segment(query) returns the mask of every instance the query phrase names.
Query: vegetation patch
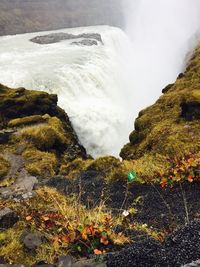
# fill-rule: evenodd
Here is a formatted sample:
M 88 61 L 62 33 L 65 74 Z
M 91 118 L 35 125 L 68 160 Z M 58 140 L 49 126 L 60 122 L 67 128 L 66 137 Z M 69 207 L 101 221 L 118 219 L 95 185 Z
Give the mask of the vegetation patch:
M 46 177 L 55 175 L 57 167 L 58 162 L 56 157 L 54 153 L 47 152 L 43 152 L 33 148 L 29 148 L 31 149 L 25 151 L 22 155 L 25 159 L 25 166 L 27 171 L 31 174 L 35 176 Z
M 67 142 L 61 122 L 56 118 L 50 118 L 48 122 L 49 123 L 36 124 L 38 125 L 23 128 L 20 132 L 21 137 L 30 142 L 33 143 L 36 148 L 41 149 L 48 150 L 53 148 L 56 146 L 61 149 L 66 143 Z
M 46 117 L 45 116 L 37 115 L 32 115 L 34 116 L 29 116 L 21 118 L 14 119 L 10 121 L 9 120 L 8 126 L 11 127 L 19 127 L 32 124 L 45 122 L 46 121 Z

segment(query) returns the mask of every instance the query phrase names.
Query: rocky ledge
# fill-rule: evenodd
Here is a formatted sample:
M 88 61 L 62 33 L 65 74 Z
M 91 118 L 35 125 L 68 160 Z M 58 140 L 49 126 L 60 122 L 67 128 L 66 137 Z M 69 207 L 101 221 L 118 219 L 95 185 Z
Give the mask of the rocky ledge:
M 98 45 L 98 43 L 103 44 L 103 42 L 100 34 L 96 33 L 86 33 L 74 35 L 75 34 L 62 33 L 54 33 L 42 36 L 37 36 L 31 39 L 30 41 L 38 44 L 50 44 L 55 43 L 66 40 L 69 40 L 84 39 L 80 41 L 72 42 L 71 44 L 83 45 L 88 46 L 94 45 Z

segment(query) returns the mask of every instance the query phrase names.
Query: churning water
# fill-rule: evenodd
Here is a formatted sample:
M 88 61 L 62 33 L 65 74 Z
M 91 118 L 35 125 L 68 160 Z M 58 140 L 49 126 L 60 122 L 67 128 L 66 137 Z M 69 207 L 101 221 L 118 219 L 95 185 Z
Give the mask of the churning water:
M 128 135 L 132 127 L 132 123 L 133 115 L 131 111 L 134 102 L 131 96 L 131 87 L 125 66 L 127 61 L 127 50 L 131 49 L 130 42 L 124 32 L 120 29 L 106 26 L 94 27 L 67 29 L 52 32 L 64 32 L 76 34 L 85 33 L 97 33 L 101 34 L 103 44 L 98 41 L 98 45 L 90 46 L 85 46 L 71 45 L 72 40 L 64 41 L 58 43 L 42 45 L 31 42 L 29 40 L 35 36 L 49 34 L 50 32 L 35 33 L 11 36 L 0 37 L 0 82 L 13 87 L 22 87 L 33 89 L 43 90 L 50 93 L 56 93 L 59 98 L 59 104 L 68 114 L 78 135 L 81 142 L 86 148 L 88 152 L 94 156 L 110 154 L 117 155 L 124 143 L 128 141 Z

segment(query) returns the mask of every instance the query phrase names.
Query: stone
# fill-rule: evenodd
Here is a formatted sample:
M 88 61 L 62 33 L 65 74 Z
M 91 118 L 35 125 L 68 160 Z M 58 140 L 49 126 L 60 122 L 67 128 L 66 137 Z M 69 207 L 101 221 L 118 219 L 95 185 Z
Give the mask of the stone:
M 72 258 L 69 256 L 63 256 L 59 257 L 57 265 L 59 267 L 71 267 L 72 265 Z
M 70 40 L 84 38 L 84 40 L 82 41 L 87 41 L 88 38 L 90 42 L 91 41 L 97 41 L 95 44 L 98 42 L 102 43 L 103 45 L 103 42 L 100 34 L 96 33 L 89 33 L 77 34 L 77 35 L 60 32 L 61 33 L 52 33 L 47 35 L 41 36 L 37 36 L 31 39 L 30 41 L 38 44 L 50 44 L 55 43 L 66 40 Z M 91 40 L 92 39 L 94 40 Z M 87 44 L 88 46 L 88 43 Z
M 23 242 L 25 247 L 30 250 L 34 250 L 38 248 L 42 243 L 42 237 L 40 233 L 28 233 L 23 235 L 25 236 L 21 238 Z
M 23 168 L 20 172 L 16 181 L 13 185 L 12 187 L 15 192 L 23 192 L 24 194 L 28 193 L 32 191 L 36 183 L 37 185 L 38 181 L 36 177 L 32 176 L 24 169 Z
M 15 131 L 13 130 L 1 130 L 0 133 L 0 144 L 4 144 L 8 142 L 10 137 Z
M 8 229 L 14 225 L 19 219 L 15 211 L 14 211 L 9 208 L 5 208 L 1 210 L 0 211 L 0 230 L 1 230 L 4 229 L 2 230 Z
M 83 41 L 76 42 L 72 42 L 71 45 L 86 46 L 91 46 L 96 45 L 97 47 L 98 43 L 96 40 L 88 39 L 89 40 L 85 39 L 81 40 Z

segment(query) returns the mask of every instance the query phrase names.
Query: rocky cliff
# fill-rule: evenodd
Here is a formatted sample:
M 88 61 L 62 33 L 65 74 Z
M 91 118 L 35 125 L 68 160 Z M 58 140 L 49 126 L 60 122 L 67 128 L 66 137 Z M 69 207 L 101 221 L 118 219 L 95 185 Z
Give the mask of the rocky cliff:
M 94 0 L 56 0 L 58 1 L 50 0 L 45 0 L 41 1 L 35 0 L 19 0 L 15 1 L 11 0 L 2 0 L 0 3 L 0 35 L 5 35 L 38 31 L 50 30 L 64 28 L 95 25 L 102 25 L 100 24 L 123 27 L 123 17 L 121 4 L 121 0 L 100 0 L 102 1 Z

